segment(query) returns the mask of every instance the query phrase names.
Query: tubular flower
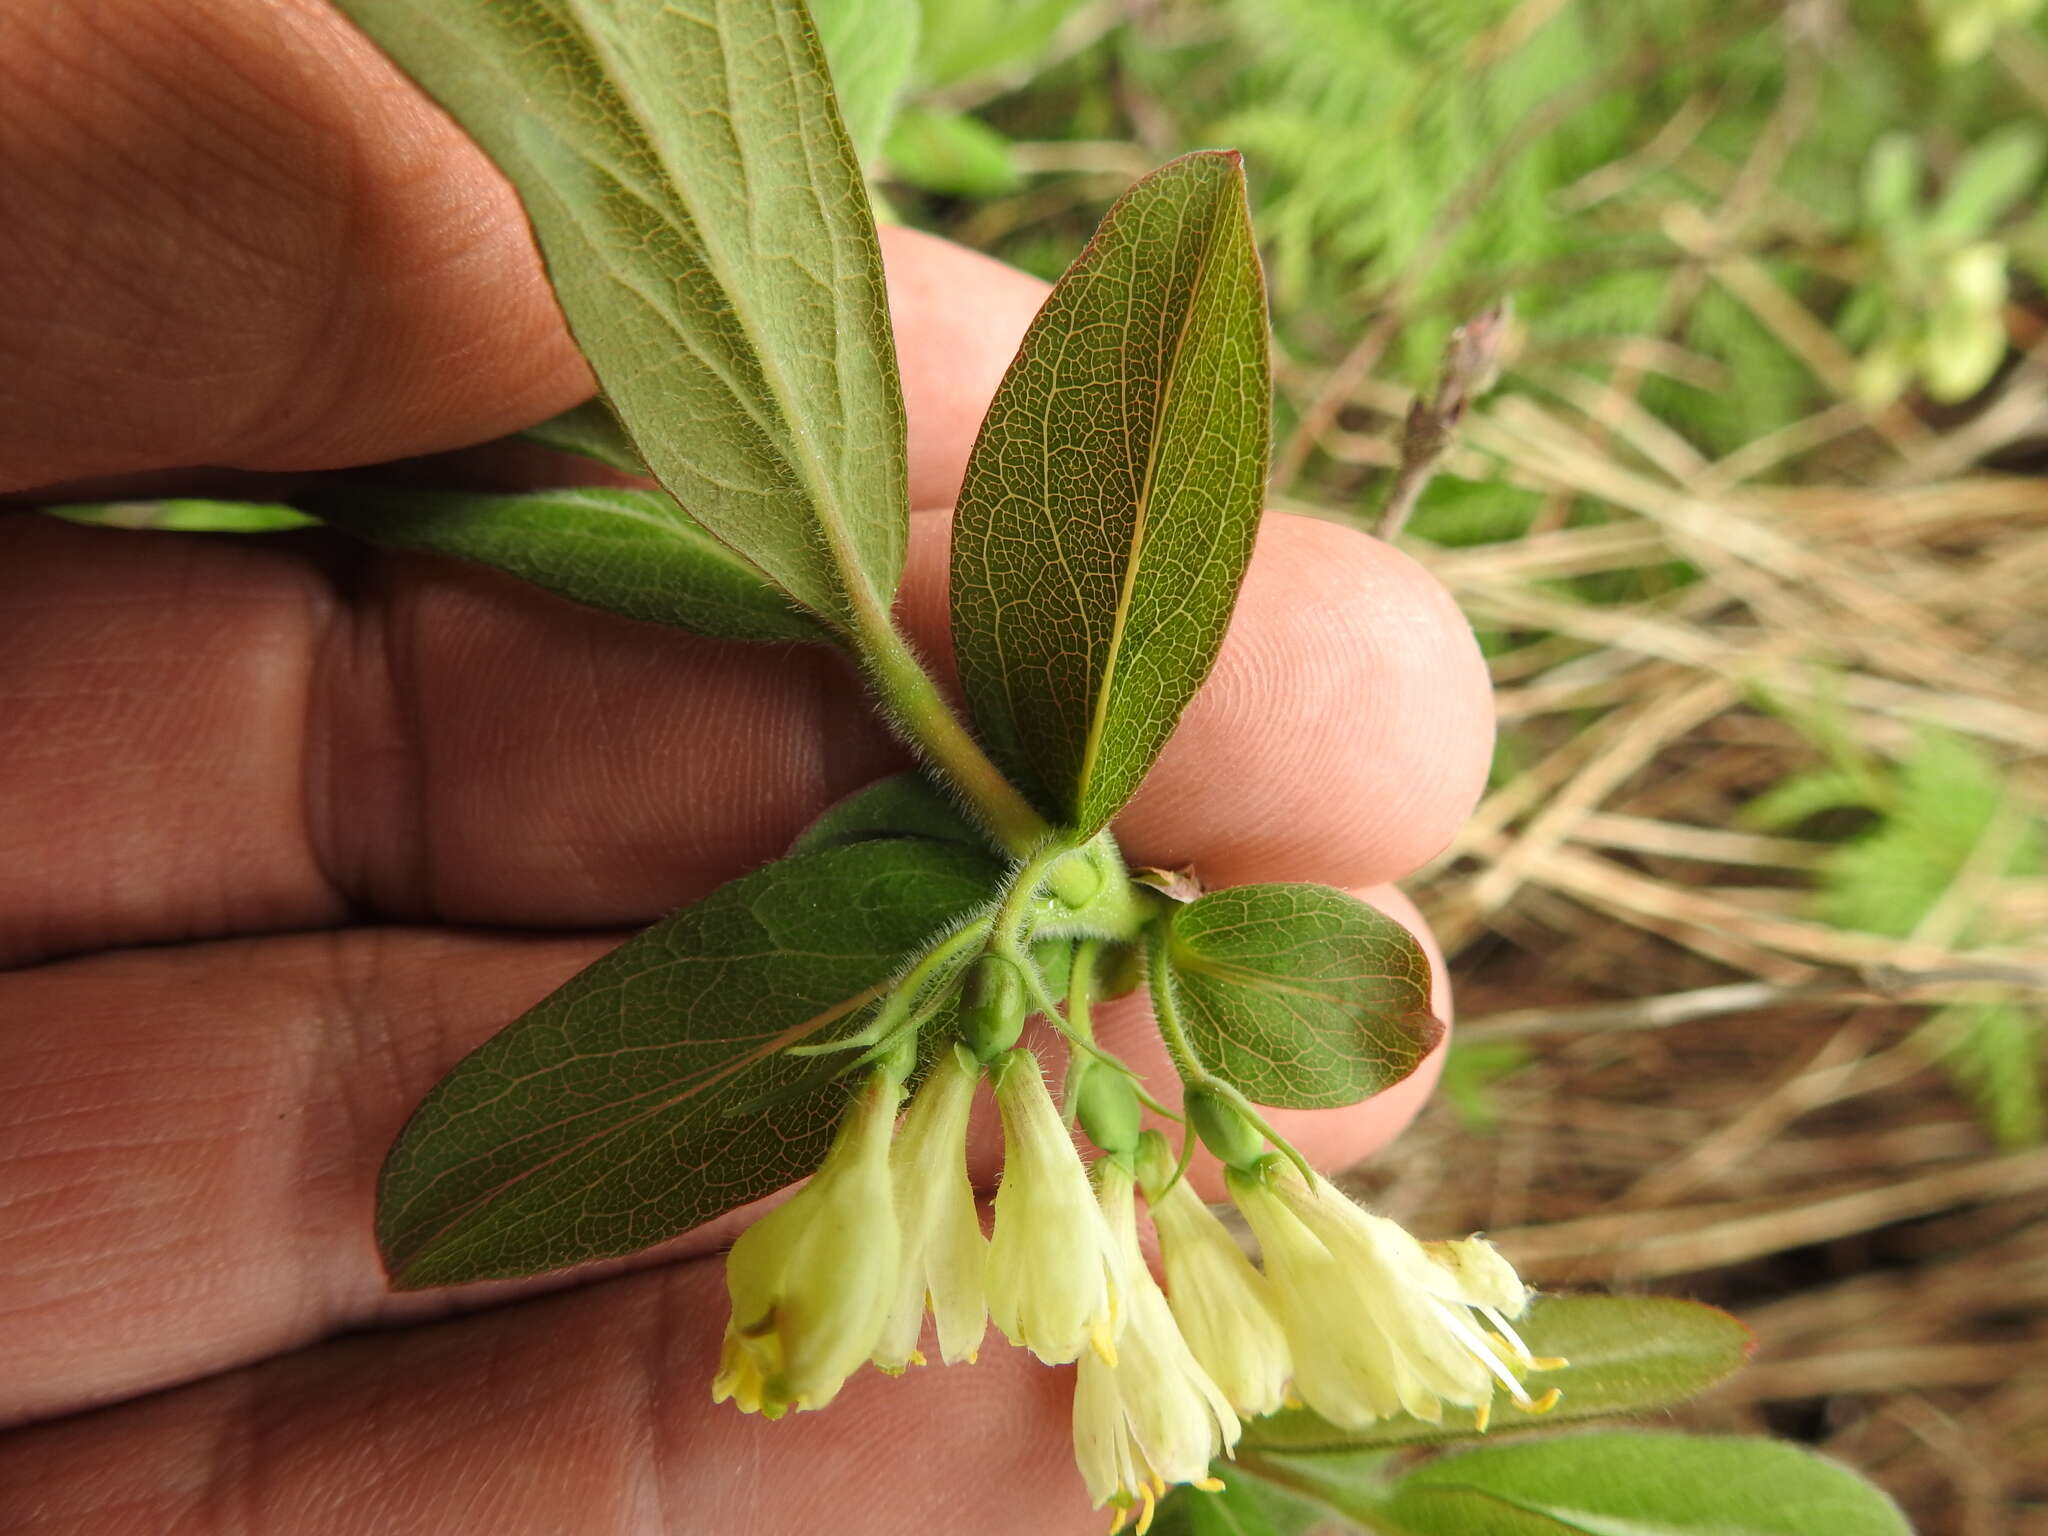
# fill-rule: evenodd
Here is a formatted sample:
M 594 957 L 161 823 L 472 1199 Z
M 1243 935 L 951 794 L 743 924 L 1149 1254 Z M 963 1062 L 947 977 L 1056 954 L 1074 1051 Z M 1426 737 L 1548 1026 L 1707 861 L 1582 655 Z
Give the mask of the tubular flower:
M 1149 1204 L 1158 1233 L 1170 1307 L 1190 1350 L 1239 1415 L 1251 1418 L 1271 1413 L 1282 1407 L 1291 1370 L 1291 1357 L 1270 1281 L 1258 1272 L 1220 1220 L 1182 1179 Z
M 1161 1291 L 1147 1267 L 1137 1241 L 1132 1174 L 1112 1158 L 1099 1161 L 1100 1207 L 1115 1244 L 1118 1289 L 1124 1320 L 1114 1363 L 1094 1353 L 1081 1356 L 1077 1370 L 1073 1418 L 1077 1461 L 1095 1504 L 1113 1503 L 1120 1513 L 1113 1530 L 1121 1530 L 1134 1506 L 1143 1505 L 1137 1526 L 1140 1536 L 1149 1528 L 1156 1503 L 1172 1484 L 1191 1483 L 1212 1490 L 1220 1486 L 1207 1471 L 1216 1456 L 1235 1447 L 1241 1427 L 1226 1398 L 1191 1352 Z
M 1440 1419 L 1444 1401 L 1469 1406 L 1483 1429 L 1491 1410 L 1496 1383 L 1525 1411 L 1545 1412 L 1558 1400 L 1556 1389 L 1532 1399 L 1510 1366 L 1541 1370 L 1562 1363 L 1532 1358 L 1506 1320 L 1523 1309 L 1528 1294 L 1504 1259 L 1478 1239 L 1426 1248 L 1392 1221 L 1362 1211 L 1320 1176 L 1311 1183 L 1277 1158 L 1257 1169 L 1230 1173 L 1231 1190 L 1259 1238 L 1295 1361 L 1294 1391 L 1312 1408 L 1341 1427 L 1359 1428 L 1403 1410 L 1432 1423 Z
M 792 1406 L 805 1410 L 825 1407 L 873 1349 L 895 1303 L 900 1260 L 890 1173 L 890 1141 L 901 1093 L 900 1082 L 876 1072 L 848 1110 L 821 1168 L 797 1195 L 756 1222 L 738 1239 L 727 1259 L 727 1281 L 732 1307 L 713 1393 L 715 1402 L 732 1398 L 740 1409 L 777 1419 Z
M 988 1321 L 985 1282 L 988 1246 L 982 1234 L 966 1163 L 965 1137 L 979 1066 L 958 1046 L 942 1052 L 911 1104 L 891 1158 L 896 1204 L 902 1231 L 902 1261 L 894 1307 L 872 1359 L 884 1371 L 899 1373 L 910 1363 L 924 1363 L 917 1346 L 927 1302 L 935 1318 L 942 1359 L 947 1363 L 975 1359 Z
M 987 1285 L 989 1315 L 1004 1334 L 1048 1364 L 1070 1363 L 1089 1345 L 1105 1360 L 1115 1360 L 1117 1323 L 1114 1248 L 1086 1172 L 1048 1092 L 1035 1055 L 1020 1048 L 1002 1056 L 990 1067 L 1005 1138 L 1005 1160 L 995 1200 Z

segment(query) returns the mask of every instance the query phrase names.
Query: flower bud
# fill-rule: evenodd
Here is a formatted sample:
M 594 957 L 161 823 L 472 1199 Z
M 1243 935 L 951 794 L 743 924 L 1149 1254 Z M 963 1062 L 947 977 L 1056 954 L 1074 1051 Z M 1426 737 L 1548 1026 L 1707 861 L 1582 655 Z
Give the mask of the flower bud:
M 1143 985 L 1145 979 L 1143 950 L 1133 943 L 1106 946 L 1099 954 L 1095 987 L 1097 996 L 1102 999 L 1114 999 L 1130 994 Z
M 1129 1077 L 1115 1068 L 1091 1059 L 1083 1065 L 1075 1091 L 1075 1112 L 1082 1131 L 1105 1153 L 1128 1156 L 1136 1150 L 1142 1126 L 1142 1106 Z
M 1266 1154 L 1266 1143 L 1262 1132 L 1234 1105 L 1207 1089 L 1192 1086 L 1184 1095 L 1184 1109 L 1188 1120 L 1203 1144 L 1219 1161 L 1232 1168 L 1248 1169 Z
M 1103 869 L 1084 852 L 1077 852 L 1060 859 L 1050 869 L 1046 883 L 1054 897 L 1066 908 L 1077 911 L 1085 908 L 1102 893 L 1105 882 Z
M 1029 1009 L 1025 982 L 1013 963 L 998 955 L 984 954 L 975 961 L 963 986 L 959 1018 L 959 1035 L 970 1051 L 982 1062 L 991 1062 L 1016 1045 Z

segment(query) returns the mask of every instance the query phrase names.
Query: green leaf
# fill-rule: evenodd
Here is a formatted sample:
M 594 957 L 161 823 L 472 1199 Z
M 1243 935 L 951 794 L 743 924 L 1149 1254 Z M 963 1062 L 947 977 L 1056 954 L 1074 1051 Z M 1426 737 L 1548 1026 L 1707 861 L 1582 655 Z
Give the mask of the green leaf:
M 1240 1481 L 1264 1490 L 1285 1487 L 1299 1508 L 1315 1511 L 1327 1521 L 1329 1513 L 1372 1507 L 1373 1501 L 1384 1497 L 1390 1485 L 1390 1470 L 1399 1463 L 1396 1454 L 1382 1449 L 1324 1453 L 1313 1457 L 1256 1457 L 1241 1469 Z
M 791 0 L 675 0 L 656 7 L 595 0 L 504 0 L 487 6 L 432 0 L 341 0 L 342 8 L 461 121 L 521 193 L 563 311 L 642 461 L 693 517 L 806 607 L 848 631 L 886 612 L 901 568 L 907 529 L 905 426 L 879 256 L 860 169 L 831 95 L 822 50 L 802 7 Z
M 55 504 L 41 510 L 60 519 L 85 525 L 140 530 L 231 533 L 265 533 L 313 526 L 315 520 L 294 508 L 283 504 L 187 499 Z
M 512 494 L 437 492 L 350 486 L 307 501 L 324 522 L 382 546 L 445 555 L 489 565 L 582 604 L 716 638 L 762 641 L 830 641 L 833 633 L 799 609 L 762 573 L 690 519 L 665 491 L 585 487 Z
M 2026 1007 L 2016 997 L 1949 1004 L 1931 1015 L 1913 1039 L 1938 1059 L 1968 1098 L 2001 1147 L 2010 1150 L 2041 1143 L 2048 1118 L 2044 1105 L 2043 1079 L 2048 1073 L 2048 1012 Z
M 1532 1386 L 1562 1390 L 1557 1407 L 1543 1416 L 1528 1416 L 1506 1408 L 1494 1415 L 1486 1439 L 1609 1415 L 1644 1412 L 1688 1399 L 1731 1375 L 1746 1362 L 1755 1340 L 1739 1320 L 1713 1307 L 1674 1298 L 1569 1295 L 1539 1297 L 1516 1327 L 1535 1354 L 1564 1357 L 1569 1365 L 1531 1377 Z M 1470 1410 L 1446 1405 L 1442 1424 L 1431 1424 L 1403 1414 L 1358 1431 L 1341 1429 L 1305 1410 L 1288 1410 L 1247 1425 L 1240 1453 L 1286 1457 L 1289 1465 L 1320 1454 L 1348 1455 L 1363 1449 L 1478 1438 Z
M 1911 1536 L 1908 1524 L 1888 1496 L 1853 1473 L 1796 1446 L 1764 1439 L 1641 1432 L 1609 1432 L 1476 1449 L 1428 1463 L 1398 1483 L 1390 1496 L 1349 1510 L 1386 1536 L 1821 1536 Z
M 1960 160 L 1944 195 L 1929 222 L 1928 231 L 1933 238 L 1961 243 L 1980 239 L 1996 227 L 2037 182 L 2048 147 L 2038 126 L 2017 122 L 1988 135 Z
M 379 1186 L 376 1236 L 394 1285 L 416 1287 L 529 1274 L 636 1251 L 808 1175 L 822 1157 L 846 1089 L 830 1080 L 847 1057 L 791 1058 L 783 1048 L 856 1032 L 894 977 L 940 933 L 994 896 L 1001 865 L 965 847 L 921 839 L 896 839 L 810 853 L 766 866 L 657 924 L 582 972 L 462 1062 L 423 1101 L 388 1156 Z
M 1012 79 L 1024 79 L 1049 49 L 1059 28 L 1080 5 L 1082 0 L 922 0 L 923 26 L 920 73 L 930 85 L 946 85 L 993 76 Z
M 1182 1484 L 1161 1504 L 1147 1536 L 1305 1536 L 1312 1530 L 1326 1529 L 1324 1509 L 1252 1476 L 1242 1476 L 1225 1464 L 1222 1490 L 1210 1493 Z
M 1215 660 L 1253 544 L 1266 474 L 1270 397 L 1263 285 L 1235 152 L 1203 152 L 1180 158 L 1140 182 L 1118 202 L 1039 312 L 993 401 L 968 465 L 955 519 L 952 577 L 954 643 L 973 716 L 998 762 L 1047 810 L 1091 834 L 1134 792 Z
M 956 804 L 920 773 L 907 771 L 884 778 L 835 803 L 801 832 L 789 850 L 791 856 L 878 838 L 920 837 L 961 844 L 978 850 L 989 851 L 988 839 L 957 809 Z
M 1872 226 L 1895 237 L 1910 237 L 1918 218 L 1919 187 L 1923 169 L 1918 146 L 1911 135 L 1902 131 L 1882 135 L 1870 150 L 1863 169 L 1862 196 L 1867 221 Z
M 880 154 L 917 59 L 921 27 L 918 7 L 901 0 L 809 0 L 809 7 L 828 58 L 837 99 L 858 158 L 863 165 L 872 164 Z
M 617 418 L 601 398 L 595 398 L 524 431 L 518 436 L 550 449 L 587 458 L 636 475 L 647 475 L 647 469 Z
M 1443 1036 L 1443 1025 L 1429 1013 L 1430 965 L 1412 934 L 1377 910 L 1333 888 L 1308 884 L 1265 884 L 1215 891 L 1177 908 L 1171 917 L 1167 947 L 1172 989 L 1186 1033 L 1204 1064 L 1259 1103 L 1292 1108 L 1332 1107 L 1354 1103 L 1406 1078 Z
M 944 195 L 985 198 L 1003 195 L 1018 189 L 1024 182 L 1013 161 L 1009 139 L 969 114 L 943 112 L 913 106 L 905 109 L 896 120 L 887 143 L 887 163 L 893 176 L 921 189 Z

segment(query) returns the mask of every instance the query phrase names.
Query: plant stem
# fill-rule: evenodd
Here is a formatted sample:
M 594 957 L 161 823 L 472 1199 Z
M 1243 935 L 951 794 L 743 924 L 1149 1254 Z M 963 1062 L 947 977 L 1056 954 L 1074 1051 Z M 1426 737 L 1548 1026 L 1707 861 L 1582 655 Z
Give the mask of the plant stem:
M 1414 400 L 1404 428 L 1399 467 L 1374 532 L 1380 540 L 1390 542 L 1400 533 L 1418 500 L 1449 452 L 1470 401 L 1490 388 L 1497 377 L 1512 309 L 1504 299 L 1456 329 L 1446 349 L 1434 394 Z
M 1071 1034 L 1081 1041 L 1092 1044 L 1095 1038 L 1092 1020 L 1092 1008 L 1096 968 L 1101 947 L 1099 939 L 1083 939 L 1075 945 L 1070 966 L 1067 1006 L 1067 1018 Z
M 1179 1076 L 1188 1089 L 1198 1088 L 1226 1102 L 1239 1113 L 1307 1178 L 1312 1180 L 1315 1172 L 1305 1158 L 1238 1088 L 1206 1069 L 1185 1034 L 1167 975 L 1164 926 L 1152 928 L 1146 951 L 1148 977 L 1156 1024 Z
M 938 768 L 983 819 L 992 835 L 1011 853 L 1022 857 L 1046 842 L 1053 829 L 1000 772 L 951 709 L 931 677 L 885 613 L 863 607 L 859 645 L 892 723 Z
M 1204 1085 L 1211 1081 L 1211 1076 L 1187 1039 L 1170 988 L 1167 972 L 1164 925 L 1156 925 L 1149 934 L 1146 949 L 1146 973 L 1156 1025 L 1178 1075 L 1189 1085 Z
M 1066 854 L 1067 848 L 1048 842 L 1027 856 L 1014 875 L 1009 889 L 991 922 L 991 949 L 998 953 L 1020 956 L 1026 939 L 1031 904 L 1039 895 L 1052 865 Z

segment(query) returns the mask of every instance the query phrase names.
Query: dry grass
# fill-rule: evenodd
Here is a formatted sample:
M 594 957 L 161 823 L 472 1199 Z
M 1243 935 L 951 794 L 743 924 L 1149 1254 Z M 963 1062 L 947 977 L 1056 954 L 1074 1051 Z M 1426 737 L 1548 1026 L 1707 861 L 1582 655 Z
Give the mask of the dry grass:
M 2048 482 L 1970 469 L 2041 427 L 2048 408 L 2040 359 L 2025 359 L 1963 425 L 1944 435 L 1909 417 L 1878 423 L 1843 405 L 1713 463 L 1614 389 L 1560 379 L 1551 405 L 1509 394 L 1468 425 L 1461 466 L 1623 514 L 1598 526 L 1551 528 L 1512 543 L 1421 553 L 1481 625 L 1531 637 L 1496 658 L 1501 717 L 1527 755 L 1417 889 L 1454 959 L 1467 1040 L 1514 1039 L 1536 1048 L 1531 1064 L 1493 1088 L 1494 1130 L 1477 1136 L 1440 1103 L 1393 1161 L 1368 1175 L 1382 1204 L 1431 1231 L 1486 1229 L 1543 1285 L 1655 1289 L 1726 1304 L 1757 1330 L 1757 1365 L 1680 1417 L 1691 1426 L 1793 1435 L 1861 1468 L 1897 1496 L 1928 1536 L 2048 1532 L 2048 1148 L 2000 1152 L 1912 1036 L 1928 1005 L 1995 984 L 2048 998 L 2048 894 L 1976 856 L 1907 941 L 1837 929 L 1807 914 L 1816 843 L 1742 829 L 1743 802 L 1817 762 L 1813 741 L 1755 699 L 1826 704 L 1871 752 L 1896 756 L 1926 722 L 1969 736 L 2005 763 L 2030 805 L 2048 801 Z M 1329 466 L 1383 465 L 1407 396 L 1390 384 L 1356 378 L 1316 444 Z M 1676 560 L 1701 578 L 1636 602 L 1593 605 L 1558 596 L 1559 580 Z M 1792 489 L 1758 483 L 1785 455 L 1851 441 L 1853 474 Z M 1991 912 L 2021 940 L 2000 949 L 1963 948 L 1966 916 Z M 1288 381 L 1312 406 L 1331 374 Z

